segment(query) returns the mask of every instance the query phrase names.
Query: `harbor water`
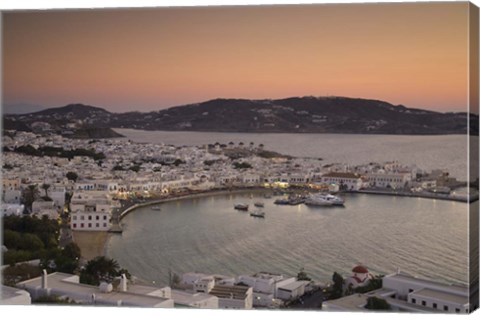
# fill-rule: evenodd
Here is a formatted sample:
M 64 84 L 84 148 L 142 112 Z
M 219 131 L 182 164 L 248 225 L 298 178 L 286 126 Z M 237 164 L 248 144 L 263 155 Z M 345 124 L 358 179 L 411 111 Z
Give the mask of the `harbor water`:
M 344 195 L 346 207 L 334 208 L 311 208 L 305 205 L 289 206 L 274 205 L 274 199 L 263 199 L 261 195 L 232 194 L 168 202 L 161 205 L 161 212 L 141 207 L 123 218 L 124 232 L 120 235 L 112 235 L 107 246 L 107 255 L 115 259 L 132 273 L 142 279 L 167 284 L 170 271 L 180 275 L 186 272 L 216 273 L 234 276 L 264 271 L 295 275 L 302 267 L 315 280 L 323 282 L 330 280 L 334 270 L 347 276 L 355 264 L 364 264 L 374 273 L 386 274 L 400 270 L 413 275 L 447 283 L 467 284 L 468 277 L 468 204 L 452 201 L 388 196 L 353 194 Z M 199 146 L 217 142 L 221 143 L 238 142 L 264 144 L 266 149 L 298 157 L 322 158 L 325 163 L 337 162 L 355 164 L 396 160 L 403 164 L 414 164 L 425 170 L 446 169 L 461 181 L 468 178 L 467 159 L 467 137 L 463 135 L 428 136 L 357 135 L 323 134 L 266 134 L 146 131 L 117 129 L 129 139 L 136 142 Z M 251 208 L 258 199 L 265 203 L 266 218 L 255 218 L 244 212 L 232 209 L 235 203 L 249 203 Z

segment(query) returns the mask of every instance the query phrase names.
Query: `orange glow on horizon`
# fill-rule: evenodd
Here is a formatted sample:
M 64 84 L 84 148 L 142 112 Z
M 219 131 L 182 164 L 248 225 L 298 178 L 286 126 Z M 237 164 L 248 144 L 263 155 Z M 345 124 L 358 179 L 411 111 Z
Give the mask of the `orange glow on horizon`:
M 395 104 L 441 111 L 466 111 L 468 80 L 468 2 L 444 3 L 359 4 L 174 8 L 62 11 L 8 12 L 3 15 L 4 103 L 30 103 L 57 106 L 78 102 L 104 107 L 112 111 L 153 110 L 217 98 L 278 98 L 309 95 L 322 96 L 331 95 L 379 99 Z

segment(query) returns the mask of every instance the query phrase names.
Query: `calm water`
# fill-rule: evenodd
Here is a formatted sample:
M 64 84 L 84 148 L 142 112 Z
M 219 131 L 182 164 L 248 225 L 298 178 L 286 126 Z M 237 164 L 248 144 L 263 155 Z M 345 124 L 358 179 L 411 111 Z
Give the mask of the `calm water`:
M 342 208 L 311 208 L 305 205 L 293 206 L 279 206 L 273 204 L 274 199 L 263 199 L 260 195 L 240 194 L 228 194 L 219 196 L 171 202 L 162 205 L 162 211 L 155 211 L 148 208 L 139 209 L 126 216 L 123 221 L 125 226 L 123 235 L 113 235 L 108 244 L 108 255 L 116 259 L 132 273 L 143 279 L 154 280 L 158 283 L 168 283 L 168 269 L 179 274 L 192 271 L 232 275 L 251 274 L 260 271 L 268 271 L 295 275 L 302 266 L 313 279 L 321 281 L 329 280 L 334 270 L 347 275 L 356 263 L 365 264 L 374 273 L 390 273 L 399 269 L 412 274 L 449 283 L 466 283 L 468 278 L 467 270 L 468 254 L 467 234 L 468 204 L 427 199 L 345 194 L 346 206 Z M 234 210 L 233 203 L 246 202 L 253 206 L 253 201 L 261 199 L 265 202 L 266 219 L 251 217 L 248 213 Z
M 346 195 L 346 208 L 314 209 L 304 206 L 276 206 L 273 199 L 264 200 L 267 217 L 263 219 L 250 217 L 248 213 L 233 210 L 233 203 L 246 202 L 251 204 L 262 197 L 236 194 L 173 202 L 162 205 L 162 211 L 154 211 L 147 208 L 137 210 L 124 218 L 125 229 L 123 235 L 113 235 L 108 245 L 108 255 L 118 260 L 122 265 L 141 278 L 167 283 L 169 269 L 179 274 L 192 271 L 232 275 L 249 274 L 260 271 L 269 271 L 294 275 L 303 267 L 314 280 L 328 281 L 335 270 L 347 275 L 356 263 L 366 264 L 374 273 L 390 273 L 400 269 L 411 274 L 449 283 L 467 283 L 468 246 L 467 241 L 468 204 L 428 199 L 362 195 Z M 145 131 L 117 129 L 133 141 L 182 145 L 202 145 L 212 143 L 238 142 L 264 144 L 267 149 L 295 156 L 324 158 L 325 163 L 340 162 L 355 164 L 396 160 L 406 164 L 415 164 L 424 169 L 448 169 L 453 176 L 465 180 L 467 176 L 467 137 L 460 135 L 438 136 L 346 135 L 328 134 L 264 134 Z
M 267 149 L 294 156 L 323 158 L 326 163 L 335 162 L 357 164 L 397 160 L 404 164 L 415 164 L 424 170 L 443 169 L 448 169 L 452 175 L 461 180 L 467 180 L 467 135 L 426 136 L 362 135 L 327 134 L 292 134 L 238 133 L 187 132 L 147 131 L 128 129 L 114 129 L 118 132 L 137 142 L 160 143 L 179 145 L 201 145 L 218 142 L 226 144 L 231 141 L 235 143 L 242 142 L 246 144 L 253 142 L 257 145 L 263 143 Z

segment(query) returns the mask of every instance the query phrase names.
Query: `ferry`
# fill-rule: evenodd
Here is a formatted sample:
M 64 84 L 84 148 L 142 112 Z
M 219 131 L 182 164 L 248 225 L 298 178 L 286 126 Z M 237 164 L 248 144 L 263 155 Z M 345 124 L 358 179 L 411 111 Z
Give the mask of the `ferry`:
M 254 211 L 250 213 L 250 216 L 264 218 L 265 216 L 265 212 L 258 210 L 256 211 Z
M 235 204 L 234 207 L 234 209 L 238 210 L 247 211 L 248 211 L 249 204 L 248 206 L 248 204 L 238 203 L 240 204 Z

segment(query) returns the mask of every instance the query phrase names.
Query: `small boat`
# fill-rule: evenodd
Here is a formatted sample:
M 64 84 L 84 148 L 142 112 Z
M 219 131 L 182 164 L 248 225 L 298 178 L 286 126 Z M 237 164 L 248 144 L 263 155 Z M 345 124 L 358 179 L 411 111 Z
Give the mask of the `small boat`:
M 265 212 L 258 210 L 256 211 L 254 211 L 250 213 L 250 216 L 264 218 L 265 216 Z
M 304 198 L 298 197 L 292 197 L 294 198 L 289 198 L 288 200 L 288 204 L 291 205 L 297 205 L 305 202 Z
M 275 200 L 274 204 L 281 205 L 289 205 L 289 200 L 287 199 L 278 199 L 276 200 Z
M 253 204 L 257 207 L 264 207 L 264 203 L 259 201 L 258 201 Z
M 248 211 L 248 206 L 249 208 L 248 204 L 238 203 L 240 204 L 235 204 L 234 207 L 234 209 L 238 210 L 247 211 Z
M 271 197 L 271 195 L 269 194 L 264 194 L 264 196 L 263 197 L 267 199 L 270 199 Z
M 159 206 L 154 206 L 150 208 L 153 210 L 160 211 L 161 209 L 161 207 Z

